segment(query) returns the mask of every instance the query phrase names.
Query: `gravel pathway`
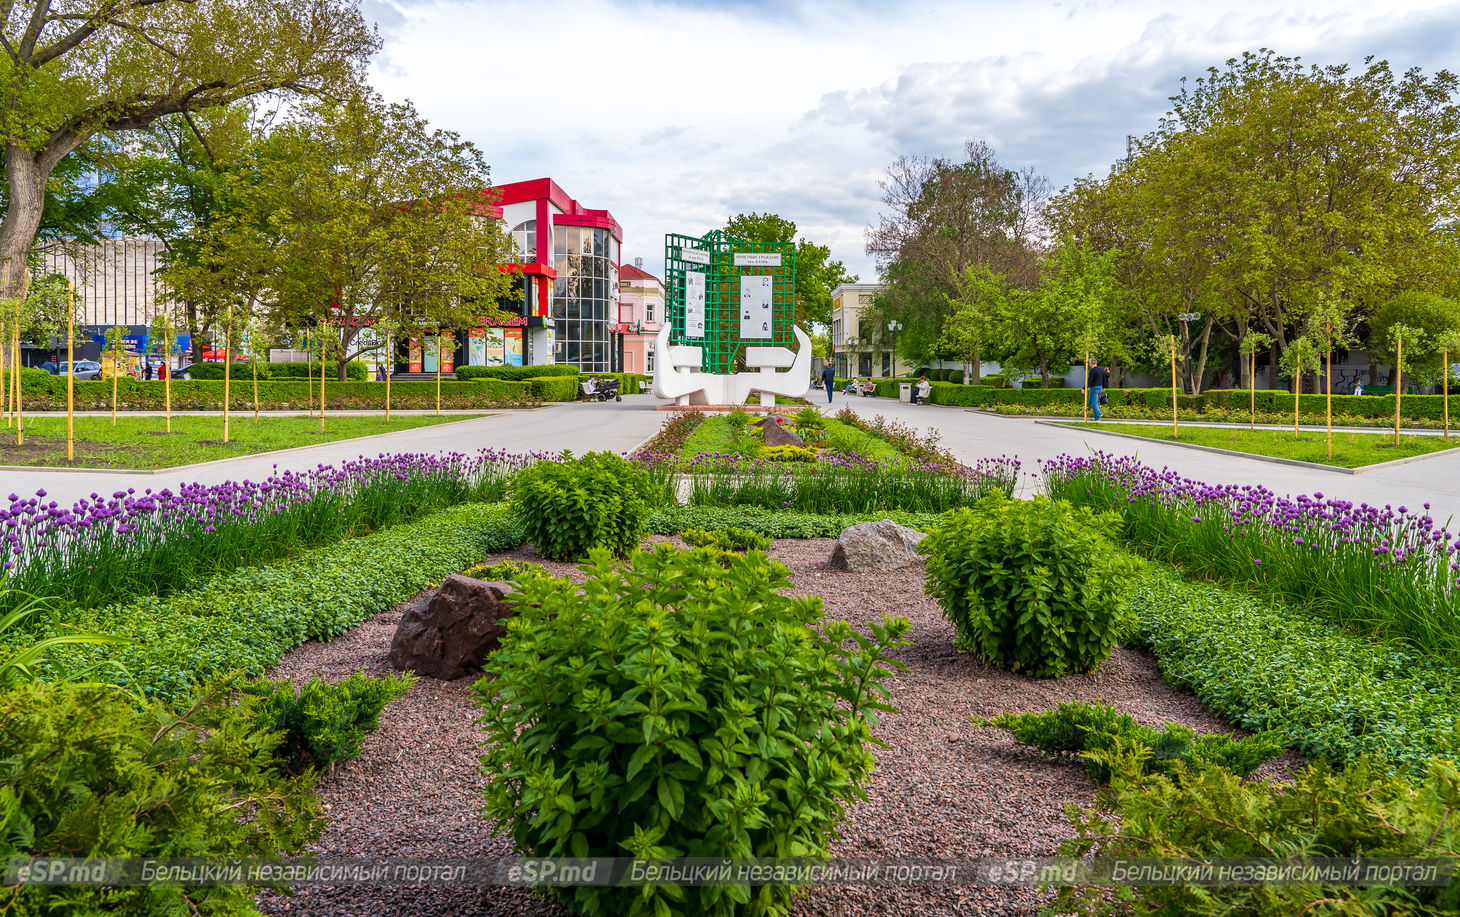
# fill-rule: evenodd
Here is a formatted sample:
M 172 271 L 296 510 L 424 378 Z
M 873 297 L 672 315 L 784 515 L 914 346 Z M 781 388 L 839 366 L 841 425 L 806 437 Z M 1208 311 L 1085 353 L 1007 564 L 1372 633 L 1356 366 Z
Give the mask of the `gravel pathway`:
M 1050 856 L 1071 833 L 1063 814 L 1066 805 L 1091 805 L 1097 789 L 1078 767 L 1051 763 L 1036 751 L 1015 745 L 1003 730 L 973 728 L 970 717 L 1047 709 L 1064 700 L 1104 701 L 1153 726 L 1172 721 L 1210 732 L 1225 728 L 1194 699 L 1165 686 L 1151 657 L 1122 647 L 1093 674 L 1038 682 L 985 666 L 953 650 L 953 632 L 937 605 L 923 594 L 924 572 L 917 566 L 892 573 L 854 574 L 832 570 L 827 564 L 834 540 L 779 540 L 770 553 L 791 568 L 798 593 L 823 596 L 828 614 L 858 625 L 890 613 L 911 619 L 915 644 L 899 652 L 908 669 L 891 680 L 897 714 L 883 717 L 876 732 L 891 747 L 877 750 L 878 768 L 867 789 L 869 800 L 853 807 L 834 854 L 851 857 Z M 511 855 L 512 847 L 479 814 L 483 781 L 477 767 L 481 737 L 468 678 L 446 683 L 422 677 L 410 693 L 385 710 L 380 732 L 368 740 L 362 754 L 317 785 L 331 823 L 316 851 L 322 857 L 381 855 L 462 857 Z M 567 912 L 543 897 L 519 888 L 313 888 L 299 889 L 292 899 L 264 892 L 259 903 L 266 914 L 337 915 L 559 915 Z M 904 888 L 851 886 L 812 888 L 795 909 L 800 915 L 956 915 L 1033 913 L 1047 897 L 1032 888 Z M 287 656 L 271 673 L 276 677 L 341 679 L 357 668 L 378 676 L 391 673 L 386 654 L 402 608 L 377 616 L 330 643 L 305 645 Z M 582 573 L 569 565 L 546 563 L 550 571 L 582 580 Z M 490 558 L 540 560 L 528 548 Z M 1289 756 L 1259 773 L 1281 772 L 1296 762 Z

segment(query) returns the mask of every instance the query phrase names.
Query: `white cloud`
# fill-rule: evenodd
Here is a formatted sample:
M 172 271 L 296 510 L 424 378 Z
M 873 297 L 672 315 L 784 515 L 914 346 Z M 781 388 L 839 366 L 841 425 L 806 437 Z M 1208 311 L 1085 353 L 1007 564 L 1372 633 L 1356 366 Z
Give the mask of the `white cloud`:
M 1413 2 L 1379 8 L 1350 0 L 1285 6 L 1233 0 L 1218 8 L 1154 2 L 934 3 L 678 3 L 601 0 L 370 0 L 365 10 L 377 17 L 386 44 L 374 80 L 387 97 L 410 97 L 435 124 L 461 132 L 485 150 L 496 183 L 550 175 L 586 206 L 610 209 L 626 229 L 624 259 L 640 256 L 657 271 L 664 232 L 707 232 L 733 213 L 772 210 L 788 218 L 868 280 L 874 272 L 863 250 L 863 229 L 877 218 L 879 174 L 898 155 L 955 155 L 969 138 L 987 139 L 1010 165 L 1035 164 L 1059 186 L 1091 171 L 1101 174 L 1124 149 L 1124 137 L 1151 129 L 1183 75 L 1193 77 L 1235 55 L 1264 46 L 1317 63 L 1360 62 L 1367 53 L 1389 58 L 1397 69 L 1442 67 L 1456 52 L 1456 5 Z

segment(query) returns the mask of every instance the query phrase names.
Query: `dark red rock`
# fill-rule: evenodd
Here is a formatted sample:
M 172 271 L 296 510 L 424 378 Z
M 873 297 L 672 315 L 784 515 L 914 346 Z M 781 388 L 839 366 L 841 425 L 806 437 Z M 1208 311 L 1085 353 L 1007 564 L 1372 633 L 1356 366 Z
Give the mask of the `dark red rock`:
M 487 582 L 453 574 L 436 590 L 423 594 L 406 609 L 392 640 L 389 658 L 395 668 L 443 680 L 453 680 L 479 671 L 489 653 L 497 648 L 506 632 L 506 620 L 516 614 L 505 599 L 514 589 L 507 582 Z

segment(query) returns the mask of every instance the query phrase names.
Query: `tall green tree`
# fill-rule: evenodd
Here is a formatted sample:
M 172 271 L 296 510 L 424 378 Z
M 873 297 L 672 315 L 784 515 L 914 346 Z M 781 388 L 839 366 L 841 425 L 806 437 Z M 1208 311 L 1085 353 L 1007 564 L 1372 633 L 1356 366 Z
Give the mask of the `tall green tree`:
M 980 368 L 983 355 L 994 344 L 998 318 L 1007 311 L 1006 304 L 1011 294 L 1007 281 L 984 265 L 968 267 L 958 284 L 955 295 L 951 299 L 953 310 L 945 321 L 941 341 L 943 347 L 957 355 L 965 367 L 965 379 L 970 384 L 980 384 Z
M 215 217 L 195 265 L 168 270 L 163 278 L 177 296 L 215 304 L 265 302 L 279 326 L 322 329 L 331 339 L 328 350 L 339 357 L 338 379 L 345 379 L 345 363 L 376 344 L 363 330 L 406 307 L 424 328 L 471 324 L 481 317 L 501 314 L 496 303 L 511 294 L 515 278 L 497 268 L 511 259 L 510 238 L 486 212 L 488 171 L 477 148 L 454 133 L 431 128 L 409 103 L 389 104 L 370 94 L 343 103 L 312 105 L 272 132 L 249 160 L 229 174 L 228 211 Z
M 1397 336 L 1394 329 L 1402 327 L 1413 333 L 1415 340 L 1438 341 L 1452 333 L 1460 333 L 1460 304 L 1446 297 L 1415 291 L 1407 291 L 1389 299 L 1376 310 L 1369 321 L 1371 355 L 1391 367 L 1397 364 Z M 1412 349 L 1410 340 L 1405 340 L 1404 371 L 1416 381 L 1427 384 L 1436 382 L 1444 371 L 1439 350 L 1433 347 L 1423 351 Z
M 746 241 L 776 244 L 796 243 L 795 295 L 796 320 L 804 324 L 818 323 L 830 326 L 832 306 L 831 291 L 840 284 L 857 282 L 857 278 L 849 273 L 841 261 L 832 259 L 829 247 L 817 244 L 804 237 L 796 238 L 796 223 L 773 213 L 742 213 L 728 219 L 723 231 L 732 237 Z
M 0 136 L 4 143 L 6 194 L 0 228 L 0 261 L 25 264 L 45 212 L 47 186 L 60 163 L 101 133 L 137 130 L 171 114 L 202 111 L 266 93 L 320 94 L 357 81 L 380 41 L 361 16 L 355 0 L 33 0 L 27 3 L 0 3 L 3 51 L 0 55 Z

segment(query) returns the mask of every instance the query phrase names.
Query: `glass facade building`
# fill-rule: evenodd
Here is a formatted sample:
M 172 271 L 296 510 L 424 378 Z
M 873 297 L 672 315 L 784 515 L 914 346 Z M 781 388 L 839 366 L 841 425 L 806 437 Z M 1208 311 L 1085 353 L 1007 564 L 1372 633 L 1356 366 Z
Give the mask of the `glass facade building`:
M 556 362 L 575 365 L 586 372 L 607 372 L 613 369 L 613 350 L 609 327 L 617 320 L 619 293 L 619 242 L 608 229 L 588 226 L 557 225 L 553 231 L 554 271 L 551 313 L 555 327 Z

